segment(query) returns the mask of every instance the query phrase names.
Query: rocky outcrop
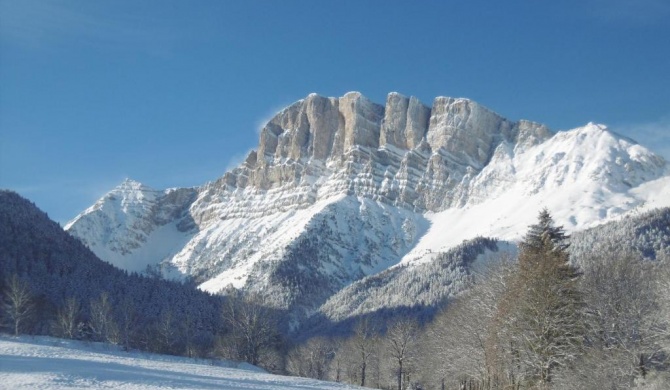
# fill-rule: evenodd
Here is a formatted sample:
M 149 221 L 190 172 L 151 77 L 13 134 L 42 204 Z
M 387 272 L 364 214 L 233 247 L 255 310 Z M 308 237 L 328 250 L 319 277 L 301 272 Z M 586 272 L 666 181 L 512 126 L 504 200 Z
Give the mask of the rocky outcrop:
M 429 144 L 434 151 L 443 151 L 457 163 L 470 166 L 476 169 L 481 169 L 488 161 L 495 147 L 504 139 L 509 139 L 512 123 L 476 103 L 466 99 L 459 99 L 439 97 L 434 101 L 430 123 L 426 137 Z
M 227 174 L 224 181 L 228 187 L 241 189 L 250 188 L 261 191 L 294 190 L 301 187 L 305 196 L 300 201 L 308 202 L 328 194 L 345 193 L 369 197 L 418 211 L 427 210 L 437 211 L 453 205 L 467 202 L 467 196 L 455 193 L 454 188 L 469 180 L 485 167 L 501 144 L 518 144 L 525 148 L 539 143 L 553 135 L 545 126 L 526 121 L 512 122 L 470 100 L 441 97 L 436 98 L 431 109 L 416 98 L 390 92 L 384 107 L 373 103 L 357 92 L 350 92 L 340 98 L 328 98 L 312 94 L 284 109 L 268 122 L 261 132 L 258 153 L 249 156 L 242 166 Z M 323 185 L 319 184 L 324 177 L 330 177 Z
M 392 146 L 404 149 L 412 149 L 418 146 L 425 135 L 428 128 L 428 124 L 430 119 L 431 110 L 420 102 L 417 98 L 413 97 L 408 98 L 399 94 L 394 92 L 389 94 L 386 102 L 384 120 L 381 129 L 380 142 L 380 146 L 392 145 Z
M 167 265 L 165 274 L 192 277 L 204 289 L 217 293 L 231 286 L 270 295 L 276 306 L 311 313 L 328 296 L 349 283 L 397 264 L 421 258 L 456 243 L 484 234 L 514 240 L 516 234 L 525 230 L 540 206 L 561 209 L 557 222 L 579 228 L 661 200 L 647 194 L 663 193 L 665 184 L 652 184 L 656 191 L 638 189 L 643 185 L 668 175 L 668 164 L 648 150 L 595 124 L 555 134 L 544 125 L 528 121 L 510 121 L 471 100 L 437 97 L 430 109 L 415 98 L 389 93 L 385 107 L 374 103 L 355 91 L 337 99 L 312 94 L 277 113 L 261 130 L 258 149 L 249 153 L 243 162 L 220 178 L 197 188 L 156 191 L 128 180 L 66 226 L 68 230 L 89 245 L 100 257 L 128 270 L 142 270 L 148 265 Z

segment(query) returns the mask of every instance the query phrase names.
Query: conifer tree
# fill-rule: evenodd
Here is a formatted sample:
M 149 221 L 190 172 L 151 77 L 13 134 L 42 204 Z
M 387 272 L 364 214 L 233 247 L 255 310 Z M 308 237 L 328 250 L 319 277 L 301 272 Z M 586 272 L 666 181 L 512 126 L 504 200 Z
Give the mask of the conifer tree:
M 520 245 L 522 251 L 540 251 L 547 250 L 561 252 L 565 252 L 569 245 L 566 241 L 570 238 L 565 233 L 563 226 L 555 226 L 552 218 L 548 210 L 545 208 L 539 212 L 537 223 L 529 226 L 529 229 L 523 241 Z
M 522 375 L 528 382 L 542 387 L 551 382 L 553 372 L 558 368 L 569 365 L 580 353 L 585 333 L 585 307 L 582 295 L 578 288 L 577 283 L 580 274 L 577 268 L 570 264 L 566 241 L 568 237 L 561 226 L 555 226 L 551 216 L 545 208 L 540 213 L 537 224 L 530 226 L 529 231 L 520 247 L 518 272 L 513 278 L 499 306 L 498 334 L 505 334 L 495 342 L 504 344 L 499 349 L 507 352 L 505 357 L 498 356 L 499 361 L 514 365 L 516 370 L 521 367 Z

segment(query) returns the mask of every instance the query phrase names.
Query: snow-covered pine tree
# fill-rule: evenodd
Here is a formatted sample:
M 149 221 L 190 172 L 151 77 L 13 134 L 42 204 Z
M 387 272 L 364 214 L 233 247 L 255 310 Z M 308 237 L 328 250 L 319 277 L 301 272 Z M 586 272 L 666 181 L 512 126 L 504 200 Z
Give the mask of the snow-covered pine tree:
M 520 244 L 521 251 L 540 250 L 550 249 L 556 251 L 565 251 L 569 245 L 567 241 L 570 238 L 565 233 L 563 226 L 556 226 L 553 219 L 548 210 L 545 208 L 539 212 L 537 223 L 529 226 L 529 230 Z M 546 246 L 551 243 L 551 247 Z

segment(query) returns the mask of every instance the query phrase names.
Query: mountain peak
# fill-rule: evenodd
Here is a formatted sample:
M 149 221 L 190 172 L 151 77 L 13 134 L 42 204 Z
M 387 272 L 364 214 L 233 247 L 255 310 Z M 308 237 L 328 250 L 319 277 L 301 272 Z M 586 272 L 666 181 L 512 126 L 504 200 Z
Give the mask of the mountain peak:
M 249 153 L 244 162 L 221 178 L 199 188 L 158 192 L 128 179 L 67 228 L 103 258 L 131 270 L 141 270 L 145 265 L 163 263 L 170 269 L 202 282 L 201 287 L 215 293 L 229 285 L 270 294 L 283 305 L 314 310 L 322 298 L 354 280 L 400 263 L 424 259 L 475 236 L 491 236 L 515 240 L 544 206 L 557 211 L 556 222 L 576 231 L 651 205 L 668 205 L 667 194 L 668 164 L 642 147 L 612 133 L 603 125 L 591 123 L 581 128 L 554 133 L 545 125 L 525 120 L 512 121 L 469 99 L 437 97 L 430 108 L 415 98 L 389 92 L 383 105 L 372 102 L 356 91 L 340 97 L 323 97 L 314 93 L 282 110 L 261 129 L 258 151 Z M 295 280 L 308 290 L 293 288 Z
M 151 190 L 151 189 L 140 182 L 132 179 L 130 178 L 126 178 L 115 188 L 122 190 Z
M 387 94 L 388 97 L 392 96 L 402 98 L 406 98 L 406 96 L 405 95 L 395 91 L 393 91 Z
M 122 183 L 135 184 L 141 184 L 141 183 L 128 177 L 126 177 L 123 181 Z
M 616 132 L 608 128 L 608 126 L 604 124 L 600 124 L 592 122 L 587 123 L 589 124 L 575 130 L 575 131 L 584 133 L 610 137 L 613 141 L 618 142 L 623 142 L 630 145 L 639 145 L 637 141 L 629 137 Z M 639 147 L 644 148 L 646 151 L 647 149 L 642 146 Z M 648 153 L 652 153 L 650 150 Z
M 355 99 L 362 98 L 367 99 L 361 92 L 357 91 L 350 91 L 346 93 L 345 93 L 343 97 L 344 98 Z
M 593 136 L 608 136 L 617 139 L 624 139 L 628 141 L 634 143 L 638 143 L 633 140 L 629 138 L 616 133 L 609 129 L 607 125 L 593 122 L 589 122 L 585 125 L 568 131 L 574 132 L 576 134 L 585 134 Z
M 583 128 L 587 129 L 602 130 L 606 130 L 607 128 L 608 127 L 604 124 L 597 123 L 593 122 L 588 122 Z
M 513 136 L 510 131 L 515 124 L 472 100 L 461 98 L 437 97 L 431 109 L 414 97 L 407 97 L 397 92 L 389 92 L 384 106 L 374 103 L 359 92 L 353 90 L 338 98 L 326 98 L 313 93 L 282 110 L 265 125 L 261 131 L 258 149 L 260 167 L 275 160 L 318 160 L 325 163 L 331 160 L 340 160 L 354 148 L 378 149 L 388 147 L 410 150 L 427 143 L 433 151 L 444 148 L 447 153 L 461 155 L 460 159 L 465 163 L 480 167 L 490 158 L 491 146 L 472 144 L 478 142 L 491 143 L 501 135 L 508 138 Z M 265 177 L 254 181 L 261 188 L 273 187 Z M 471 141 L 474 132 L 476 137 Z
M 397 92 L 390 92 L 383 106 L 369 100 L 359 92 L 353 90 L 340 97 L 324 97 L 314 93 L 284 109 L 268 122 L 261 132 L 257 152 L 232 172 L 226 174 L 224 182 L 233 188 L 251 187 L 261 190 L 300 186 L 304 183 L 311 183 L 329 172 L 347 169 L 347 175 L 355 174 L 365 164 L 374 165 L 376 161 L 387 160 L 391 153 L 402 160 L 393 163 L 394 168 L 386 175 L 405 174 L 405 169 L 425 170 L 425 163 L 433 167 L 425 180 L 440 184 L 444 191 L 457 186 L 463 178 L 475 175 L 487 166 L 498 149 L 510 147 L 517 153 L 533 148 L 554 137 L 555 133 L 543 124 L 525 120 L 512 121 L 470 99 L 437 96 L 430 108 L 414 97 L 408 97 Z M 581 137 L 594 147 L 603 142 L 635 144 L 635 142 L 613 133 L 603 124 L 590 123 L 558 138 Z M 418 203 L 430 209 L 444 208 L 456 201 L 448 197 Z M 389 188 L 391 202 L 406 198 L 414 205 L 417 201 L 413 191 L 399 193 Z M 419 161 L 413 158 L 404 163 L 403 156 L 420 156 L 431 160 Z M 597 134 L 610 134 L 615 138 L 601 138 Z

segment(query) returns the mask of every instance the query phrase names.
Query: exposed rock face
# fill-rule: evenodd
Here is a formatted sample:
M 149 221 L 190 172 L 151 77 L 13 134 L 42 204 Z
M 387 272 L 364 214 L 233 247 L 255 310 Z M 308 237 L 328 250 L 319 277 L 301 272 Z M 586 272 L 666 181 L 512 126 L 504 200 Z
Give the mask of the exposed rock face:
M 379 146 L 379 136 L 381 120 L 383 115 L 383 107 L 373 103 L 359 93 L 351 92 L 340 98 L 326 98 L 313 94 L 281 111 L 262 129 L 258 154 L 267 158 L 297 160 L 304 158 L 313 158 L 324 161 L 333 156 L 341 154 L 355 145 L 375 148 Z
M 408 98 L 397 93 L 390 93 L 387 98 L 384 119 L 381 130 L 380 146 L 390 145 L 404 149 L 412 149 L 418 146 L 427 131 L 431 113 L 430 109 L 421 103 L 417 98 L 413 97 Z
M 242 189 L 249 187 L 262 191 L 284 189 L 293 191 L 292 200 L 309 203 L 329 193 L 345 193 L 369 197 L 411 209 L 436 211 L 468 202 L 467 194 L 455 188 L 470 180 L 487 165 L 500 144 L 512 144 L 527 147 L 540 143 L 552 136 L 552 132 L 542 125 L 527 121 L 511 122 L 471 100 L 437 97 L 431 110 L 414 97 L 406 97 L 396 93 L 389 93 L 385 107 L 373 103 L 359 93 L 351 92 L 340 98 L 326 98 L 313 94 L 279 112 L 261 131 L 257 156 L 252 154 L 241 167 L 226 175 L 224 182 L 229 186 Z M 330 177 L 328 181 L 319 180 L 325 177 Z
M 438 97 L 430 109 L 415 98 L 389 93 L 385 107 L 372 102 L 355 91 L 337 99 L 311 95 L 282 110 L 262 128 L 257 151 L 250 152 L 244 162 L 217 180 L 197 188 L 155 191 L 134 182 L 125 182 L 66 226 L 70 232 L 83 240 L 98 256 L 126 269 L 139 270 L 151 264 L 165 264 L 177 274 L 193 277 L 209 292 L 220 292 L 228 286 L 265 293 L 277 306 L 295 310 L 297 317 L 311 313 L 331 295 L 350 283 L 399 263 L 424 258 L 426 254 L 483 234 L 513 240 L 535 217 L 537 207 L 553 205 L 565 211 L 556 221 L 579 228 L 651 203 L 650 192 L 637 187 L 668 175 L 667 162 L 632 141 L 617 136 L 601 126 L 591 124 L 579 129 L 554 134 L 546 126 L 528 121 L 511 121 L 470 100 Z M 430 219 L 443 214 L 446 219 Z
M 469 100 L 438 97 L 434 101 L 430 124 L 427 135 L 427 140 L 432 149 L 443 151 L 456 162 L 480 169 L 486 164 L 496 145 L 504 139 L 511 141 L 510 136 L 511 123 L 496 114 Z

